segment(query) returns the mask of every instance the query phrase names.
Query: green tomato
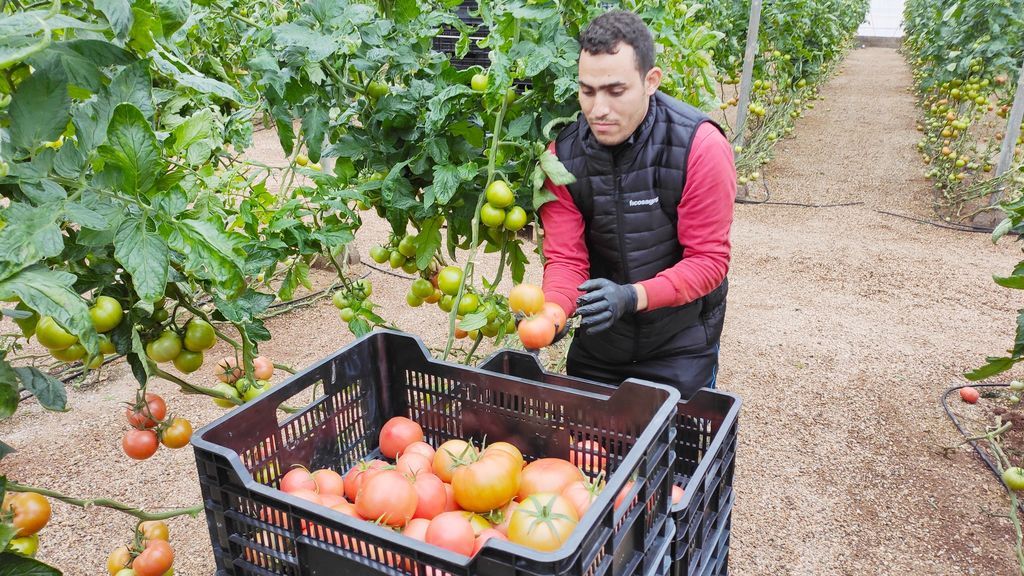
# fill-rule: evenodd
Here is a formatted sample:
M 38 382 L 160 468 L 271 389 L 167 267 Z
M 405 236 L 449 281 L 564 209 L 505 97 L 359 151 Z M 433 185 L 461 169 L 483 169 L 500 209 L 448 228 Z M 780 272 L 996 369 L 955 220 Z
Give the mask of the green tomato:
M 114 344 L 106 334 L 100 334 L 99 337 L 99 349 L 102 354 L 112 354 L 116 353 L 116 348 Z
M 202 351 L 192 351 L 186 349 L 181 351 L 173 361 L 174 367 L 183 373 L 188 374 L 196 371 L 202 366 L 204 359 L 204 355 Z
M 385 248 L 381 246 L 377 245 L 372 247 L 369 252 L 371 259 L 378 264 L 382 264 L 389 261 L 390 255 L 390 251 Z
M 163 308 L 159 308 L 154 311 L 152 318 L 156 323 L 162 323 L 169 318 L 169 312 Z
M 463 279 L 463 270 L 455 266 L 447 266 L 439 272 L 437 281 L 438 287 L 444 294 L 453 296 L 457 294 Z
M 183 346 L 189 351 L 194 352 L 201 352 L 213 347 L 216 342 L 216 336 L 214 328 L 211 324 L 200 318 L 193 318 L 187 323 Z
M 38 547 L 38 534 L 35 534 L 19 538 L 15 538 L 10 541 L 8 545 L 8 551 L 12 552 L 19 555 L 27 557 L 35 557 Z
M 527 224 L 528 217 L 524 209 L 519 206 L 513 206 L 507 213 L 503 223 L 505 229 L 514 232 L 523 228 Z
M 17 318 L 13 320 L 19 327 L 22 333 L 25 338 L 31 338 L 36 332 L 37 325 L 40 318 L 38 314 L 23 303 L 19 302 L 15 309 L 20 311 L 29 312 L 30 316 L 26 318 Z
M 78 342 L 65 349 L 57 350 L 58 349 L 50 350 L 51 355 L 59 360 L 66 362 L 73 362 L 81 359 L 85 356 L 86 352 L 85 348 Z
M 271 385 L 269 381 L 265 380 L 257 380 L 254 384 L 250 383 L 241 393 L 242 397 L 245 402 L 250 402 L 270 389 Z
M 348 307 L 340 310 L 339 312 L 339 316 L 341 320 L 347 323 L 351 321 L 355 316 L 355 312 L 352 307 Z
M 42 316 L 36 325 L 36 336 L 39 343 L 50 350 L 62 350 L 71 346 L 77 342 L 77 337 L 67 332 L 50 316 Z
M 486 199 L 489 204 L 496 208 L 505 208 L 512 205 L 515 199 L 514 194 L 508 184 L 502 180 L 493 180 L 486 190 Z
M 394 269 L 398 269 L 402 267 L 405 263 L 406 257 L 397 250 L 390 253 L 389 262 L 390 266 Z
M 92 307 L 90 307 L 89 312 L 95 330 L 99 333 L 104 333 L 110 331 L 118 325 L 123 317 L 123 309 L 120 303 L 116 300 L 108 296 L 99 296 Z
M 471 87 L 474 91 L 481 92 L 485 91 L 488 87 L 489 83 L 489 76 L 485 74 L 474 74 L 471 79 Z
M 465 315 L 471 314 L 477 310 L 480 304 L 479 297 L 473 293 L 465 293 L 459 302 L 458 309 L 459 314 L 464 316 Z
M 423 278 L 418 278 L 412 282 L 410 289 L 410 293 L 421 299 L 429 298 L 434 292 L 434 286 L 427 280 Z
M 513 87 L 507 89 L 505 97 L 505 102 L 507 107 L 512 106 L 517 99 L 518 95 L 516 91 Z
M 213 388 L 213 390 L 217 391 L 230 398 L 241 400 L 241 397 L 236 388 L 230 384 L 224 383 L 217 383 Z M 216 405 L 225 408 L 231 408 L 237 405 L 236 404 L 226 399 L 217 397 L 213 397 L 213 400 Z
M 356 286 L 364 298 L 371 296 L 373 292 L 373 286 L 371 281 L 367 278 L 363 278 L 357 281 Z
M 149 358 L 155 362 L 160 363 L 172 361 L 179 355 L 182 350 L 182 344 L 181 339 L 178 334 L 170 330 L 165 330 L 158 338 L 146 344 L 146 353 Z
M 445 294 L 438 302 L 438 306 L 442 311 L 446 312 L 450 312 L 454 305 L 454 300 L 453 296 Z
M 1009 386 L 1011 390 L 1016 391 L 1024 391 L 1024 381 L 1012 380 Z
M 493 206 L 490 202 L 485 202 L 481 208 L 480 213 L 480 221 L 486 226 L 490 228 L 501 227 L 504 223 L 506 215 L 504 209 Z
M 402 270 L 408 274 L 415 274 L 419 269 L 416 260 L 413 258 L 409 258 L 404 262 L 402 266 Z
M 345 292 L 340 290 L 335 292 L 332 298 L 333 305 L 340 310 L 346 308 L 350 306 L 350 301 Z
M 423 299 L 417 296 L 410 291 L 406 296 L 406 300 L 407 304 L 411 307 L 420 307 L 423 303 Z
M 401 239 L 397 248 L 397 249 L 404 257 L 410 258 L 416 255 L 415 236 L 411 235 L 407 235 Z
M 388 85 L 378 81 L 371 81 L 367 88 L 367 94 L 371 99 L 375 101 L 384 96 L 390 93 L 390 89 Z
M 1008 488 L 1015 491 L 1024 490 L 1024 468 L 1018 467 L 1009 467 L 1002 474 L 1002 479 Z

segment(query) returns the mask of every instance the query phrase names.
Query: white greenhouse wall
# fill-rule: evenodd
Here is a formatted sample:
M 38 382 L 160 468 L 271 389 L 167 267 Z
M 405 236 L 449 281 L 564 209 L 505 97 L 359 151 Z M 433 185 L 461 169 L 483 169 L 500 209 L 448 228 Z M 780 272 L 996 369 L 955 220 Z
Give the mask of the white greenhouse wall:
M 861 36 L 886 37 L 899 37 L 903 35 L 902 25 L 904 0 L 871 0 L 870 8 L 864 23 L 860 27 L 857 34 Z

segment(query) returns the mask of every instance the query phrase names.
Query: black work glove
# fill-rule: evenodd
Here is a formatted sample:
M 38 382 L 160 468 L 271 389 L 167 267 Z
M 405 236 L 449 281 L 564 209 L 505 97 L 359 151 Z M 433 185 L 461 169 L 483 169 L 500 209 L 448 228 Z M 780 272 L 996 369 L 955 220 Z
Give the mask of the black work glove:
M 581 317 L 580 327 L 585 329 L 588 334 L 595 334 L 610 328 L 618 319 L 627 314 L 631 314 L 636 311 L 638 298 L 635 287 L 631 285 L 620 285 L 607 279 L 599 278 L 589 280 L 581 284 L 578 289 L 587 293 L 577 298 L 577 312 Z

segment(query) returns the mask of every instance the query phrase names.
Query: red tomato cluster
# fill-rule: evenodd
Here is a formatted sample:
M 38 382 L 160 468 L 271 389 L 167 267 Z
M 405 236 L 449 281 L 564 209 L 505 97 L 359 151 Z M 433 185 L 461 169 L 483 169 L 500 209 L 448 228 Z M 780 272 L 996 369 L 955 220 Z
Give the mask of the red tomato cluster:
M 189 443 L 192 433 L 191 423 L 187 419 L 177 417 L 167 418 L 167 406 L 162 397 L 153 393 L 146 393 L 144 402 L 140 399 L 132 406 L 126 409 L 125 414 L 127 421 L 132 427 L 123 437 L 122 448 L 129 457 L 138 460 L 144 460 L 154 455 L 160 443 L 169 448 L 175 449 L 184 447 Z
M 145 521 L 138 524 L 135 537 L 130 545 L 118 547 L 108 555 L 107 568 L 110 576 L 173 576 L 174 553 L 169 541 L 169 528 L 163 521 Z
M 551 345 L 555 337 L 565 326 L 567 319 L 565 311 L 557 304 L 550 302 L 545 302 L 545 297 L 541 287 L 528 284 L 519 284 L 512 288 L 509 294 L 509 306 L 513 313 L 525 317 L 518 325 L 517 332 L 525 348 L 535 350 Z
M 603 489 L 608 454 L 597 442 L 588 440 L 575 443 L 568 460 L 544 457 L 527 464 L 518 447 L 506 442 L 494 442 L 482 450 L 469 441 L 452 438 L 435 449 L 425 442 L 421 425 L 405 417 L 393 417 L 382 427 L 379 437 L 380 451 L 388 460 L 376 459 L 357 463 L 342 476 L 331 470 L 310 471 L 298 466 L 283 476 L 279 487 L 283 491 L 354 517 L 390 527 L 406 536 L 467 556 L 475 556 L 490 538 L 506 540 L 542 551 L 557 550 L 568 540 L 575 527 Z M 401 560 L 370 546 L 361 546 L 357 539 L 303 523 L 303 532 L 352 549 L 393 566 Z M 628 484 L 615 504 L 619 505 L 632 486 Z M 672 495 L 676 503 L 683 493 L 677 486 Z M 263 519 L 281 524 L 280 518 Z M 598 477 L 591 481 L 583 471 Z

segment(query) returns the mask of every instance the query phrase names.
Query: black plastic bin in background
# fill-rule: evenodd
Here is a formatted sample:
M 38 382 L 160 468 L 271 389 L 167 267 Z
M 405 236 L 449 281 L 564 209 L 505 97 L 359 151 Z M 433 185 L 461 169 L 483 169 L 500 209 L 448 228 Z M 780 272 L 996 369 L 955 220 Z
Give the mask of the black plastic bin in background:
M 218 575 L 298 576 L 394 574 L 480 576 L 619 576 L 632 575 L 659 576 L 666 573 L 665 554 L 671 549 L 677 525 L 669 520 L 669 494 L 676 455 L 674 417 L 679 392 L 667 387 L 627 380 L 616 393 L 591 393 L 432 359 L 419 339 L 397 332 L 377 331 L 360 339 L 195 433 L 193 443 Z M 578 439 L 593 440 L 607 449 L 607 485 L 562 548 L 552 553 L 538 552 L 506 542 L 491 540 L 476 557 L 469 559 L 278 491 L 280 477 L 295 464 L 345 472 L 357 461 L 379 457 L 378 439 L 380 427 L 396 414 L 412 418 L 423 426 L 427 442 L 436 447 L 451 437 L 510 441 L 519 447 L 528 461 L 543 457 L 567 457 Z M 629 480 L 636 480 L 619 510 L 613 507 L 614 499 Z M 292 413 L 279 409 L 284 405 L 299 409 Z
M 731 514 L 735 496 L 732 488 L 736 454 L 738 415 L 742 401 L 734 394 L 702 388 L 690 399 L 679 402 L 675 423 L 677 432 L 675 443 L 676 458 L 674 467 L 675 483 L 683 487 L 686 493 L 680 502 L 672 507 L 671 516 L 677 526 L 671 553 L 673 576 L 725 576 L 728 572 L 728 557 L 731 528 Z M 612 394 L 617 387 L 544 371 L 536 357 L 524 352 L 501 350 L 478 365 L 481 369 L 590 392 Z

